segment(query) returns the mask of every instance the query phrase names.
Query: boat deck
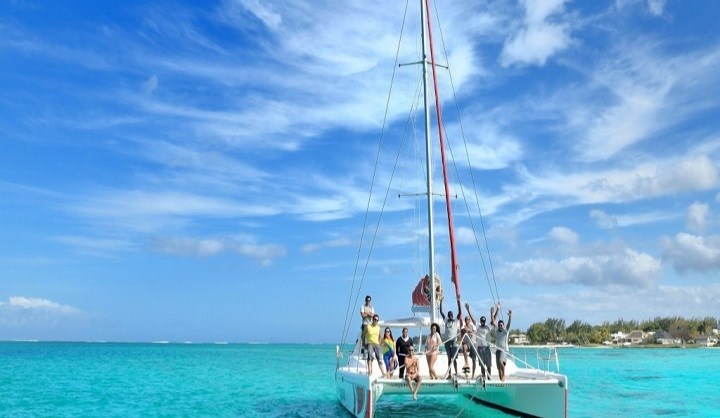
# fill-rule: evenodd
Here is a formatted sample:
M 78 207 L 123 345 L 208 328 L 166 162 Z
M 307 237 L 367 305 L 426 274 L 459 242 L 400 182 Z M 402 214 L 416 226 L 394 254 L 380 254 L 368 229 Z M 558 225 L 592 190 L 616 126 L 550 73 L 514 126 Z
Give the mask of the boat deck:
M 420 375 L 422 380 L 418 395 L 455 396 L 459 395 L 470 396 L 479 402 L 498 409 L 517 412 L 532 416 L 567 417 L 567 378 L 560 374 L 536 369 L 517 367 L 510 359 L 506 368 L 506 379 L 500 382 L 496 367 L 492 367 L 493 374 L 489 380 L 480 379 L 480 370 L 477 366 L 475 377 L 461 373 L 446 379 L 431 379 L 426 361 L 420 361 Z M 399 378 L 397 370 L 393 377 L 387 378 L 382 376 L 377 364 L 373 364 L 373 373 L 368 377 L 366 361 L 353 355 L 348 364 L 337 369 L 336 380 L 340 397 L 350 410 L 370 398 L 375 403 L 384 395 L 399 396 L 411 395 L 407 380 Z M 437 374 L 442 377 L 447 371 L 447 356 L 440 356 L 434 367 Z M 463 363 L 459 362 L 459 370 L 462 370 Z M 362 416 L 359 408 L 357 416 Z M 544 402 L 537 402 L 540 398 Z

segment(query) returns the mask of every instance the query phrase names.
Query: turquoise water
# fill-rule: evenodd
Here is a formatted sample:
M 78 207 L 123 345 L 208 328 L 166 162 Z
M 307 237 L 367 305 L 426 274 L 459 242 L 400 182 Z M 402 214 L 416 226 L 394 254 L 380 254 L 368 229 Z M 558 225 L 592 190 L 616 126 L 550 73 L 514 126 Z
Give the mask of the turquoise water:
M 152 417 L 157 416 L 350 417 L 336 400 L 333 377 L 334 367 L 334 345 L 163 344 L 63 343 L 32 343 L 4 342 L 0 347 L 0 416 L 25 417 L 45 416 L 74 417 L 81 416 Z M 720 384 L 720 349 L 561 349 L 561 371 L 570 378 L 570 417 L 588 417 L 693 416 L 720 417 Z M 382 399 L 376 411 L 376 417 L 416 417 L 459 416 L 508 417 L 500 412 L 486 409 L 462 398 L 449 401 L 421 397 L 416 403 L 408 396 L 404 403 L 390 397 Z M 535 351 L 514 349 L 514 353 L 534 365 Z

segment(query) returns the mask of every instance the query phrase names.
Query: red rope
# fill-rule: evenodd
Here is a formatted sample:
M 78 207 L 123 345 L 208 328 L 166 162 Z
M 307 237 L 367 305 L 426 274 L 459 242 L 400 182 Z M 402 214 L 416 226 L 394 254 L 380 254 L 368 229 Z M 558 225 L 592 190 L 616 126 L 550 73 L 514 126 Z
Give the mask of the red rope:
M 458 316 L 462 312 L 459 282 L 459 267 L 457 261 L 453 222 L 450 198 L 449 182 L 448 177 L 444 141 L 444 131 L 442 119 L 442 113 L 436 71 L 432 32 L 430 20 L 430 13 L 429 0 L 425 0 L 425 4 L 427 20 L 428 37 L 430 50 L 434 90 L 436 109 L 436 114 L 440 145 L 445 196 L 451 252 L 451 262 L 452 266 L 451 279 L 455 286 L 458 311 Z

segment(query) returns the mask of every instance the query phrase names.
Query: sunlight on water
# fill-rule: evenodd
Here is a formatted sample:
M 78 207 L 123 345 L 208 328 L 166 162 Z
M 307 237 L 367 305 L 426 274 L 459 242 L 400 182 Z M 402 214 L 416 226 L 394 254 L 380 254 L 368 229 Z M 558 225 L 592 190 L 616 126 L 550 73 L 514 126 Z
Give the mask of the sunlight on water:
M 350 417 L 336 399 L 334 381 L 334 347 L 329 345 L 146 344 L 79 343 L 0 343 L 0 416 L 225 416 L 280 417 Z M 685 416 L 718 416 L 716 372 L 720 369 L 720 350 L 704 349 L 576 349 L 561 350 L 561 369 L 570 379 L 570 417 Z M 448 399 L 426 396 L 414 402 L 409 395 L 381 398 L 375 413 L 378 418 L 457 416 L 462 417 L 507 417 L 504 413 L 482 407 L 463 397 Z M 522 358 L 523 350 L 514 350 Z

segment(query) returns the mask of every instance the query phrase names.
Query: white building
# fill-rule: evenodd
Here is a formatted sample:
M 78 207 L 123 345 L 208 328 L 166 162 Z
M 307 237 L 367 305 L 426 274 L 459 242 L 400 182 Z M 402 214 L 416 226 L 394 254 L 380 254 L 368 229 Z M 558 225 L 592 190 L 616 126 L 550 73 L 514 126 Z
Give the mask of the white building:
M 626 341 L 627 335 L 621 331 L 619 331 L 616 333 L 611 334 L 611 339 L 614 344 L 619 344 Z
M 528 343 L 527 337 L 525 333 L 521 333 L 519 334 L 513 334 L 509 336 L 510 343 L 516 345 L 527 345 Z
M 716 345 L 718 342 L 718 338 L 714 336 L 710 335 L 711 336 L 701 336 L 695 339 L 695 344 L 701 346 L 710 347 Z

